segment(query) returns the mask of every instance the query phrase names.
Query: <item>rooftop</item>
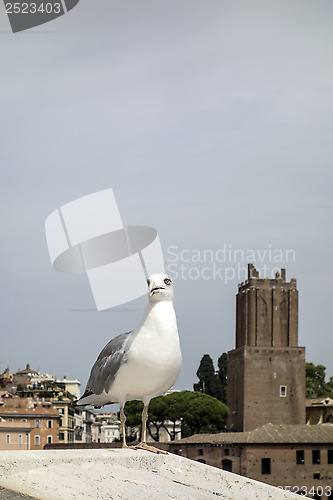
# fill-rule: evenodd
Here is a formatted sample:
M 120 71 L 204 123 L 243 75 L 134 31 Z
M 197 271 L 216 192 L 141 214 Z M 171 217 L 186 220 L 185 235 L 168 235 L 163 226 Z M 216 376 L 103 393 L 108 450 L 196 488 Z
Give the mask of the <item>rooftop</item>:
M 17 371 L 16 375 L 31 375 L 38 374 L 38 372 L 34 370 L 31 369 L 30 364 L 27 364 L 25 369 Z
M 59 416 L 59 412 L 54 408 L 46 408 L 39 406 L 35 408 L 18 408 L 8 407 L 10 408 L 4 407 L 6 408 L 0 407 L 0 416 L 5 418 L 9 416 L 19 416 L 23 415 L 28 417 L 31 416 L 35 417 L 36 415 Z
M 288 425 L 284 424 L 276 425 L 269 423 L 259 428 L 251 431 L 243 432 L 233 432 L 213 434 L 197 434 L 174 442 L 174 444 L 178 443 L 189 444 L 212 444 L 216 445 L 231 444 L 258 444 L 262 443 L 269 444 L 286 444 L 297 443 L 310 444 L 312 443 L 333 444 L 333 424 L 328 423 L 315 425 Z

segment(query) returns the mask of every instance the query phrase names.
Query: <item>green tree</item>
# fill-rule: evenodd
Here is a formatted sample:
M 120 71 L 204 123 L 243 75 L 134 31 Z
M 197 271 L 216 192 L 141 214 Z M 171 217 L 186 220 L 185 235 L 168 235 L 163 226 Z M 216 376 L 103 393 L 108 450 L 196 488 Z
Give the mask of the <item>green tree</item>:
M 228 368 L 228 357 L 227 353 L 224 353 L 219 357 L 218 362 L 218 376 L 220 380 L 221 384 L 222 392 L 222 399 L 221 397 L 222 402 L 226 403 L 227 401 L 227 378 L 228 376 L 227 372 Z
M 306 362 L 306 398 L 325 397 L 333 397 L 333 377 L 330 378 L 329 382 L 325 382 L 326 376 L 326 367 L 320 364 L 315 365 L 311 362 Z
M 198 369 L 196 374 L 199 379 L 199 382 L 193 385 L 194 391 L 198 391 L 216 398 L 221 401 L 223 397 L 223 391 L 221 381 L 218 374 L 215 371 L 215 370 L 212 358 L 206 353 L 202 358 Z
M 219 432 L 225 429 L 226 418 L 229 413 L 227 406 L 218 399 L 203 393 L 199 392 L 183 391 L 183 404 L 185 404 L 182 414 L 182 437 L 187 437 L 187 436 L 199 433 L 214 433 Z
M 171 440 L 175 439 L 177 424 L 181 421 L 181 433 L 182 437 L 186 437 L 196 433 L 201 433 L 203 432 L 212 433 L 221 431 L 225 429 L 225 422 L 229 411 L 225 404 L 215 398 L 200 392 L 185 391 L 181 391 L 162 396 L 152 399 L 149 408 L 147 429 L 151 436 L 155 441 L 159 441 L 161 428 L 163 428 L 169 433 Z M 126 421 L 126 426 L 132 428 L 141 425 L 141 415 L 143 407 L 142 403 L 138 401 L 131 401 L 126 403 L 125 407 Z M 165 423 L 170 420 L 173 424 L 172 431 Z

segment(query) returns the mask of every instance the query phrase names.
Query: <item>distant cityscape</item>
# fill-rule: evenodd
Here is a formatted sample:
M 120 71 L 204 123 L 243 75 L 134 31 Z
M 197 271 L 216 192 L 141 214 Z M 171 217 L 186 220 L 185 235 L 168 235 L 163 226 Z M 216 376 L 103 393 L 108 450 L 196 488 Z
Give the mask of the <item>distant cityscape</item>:
M 76 379 L 58 379 L 52 374 L 42 374 L 34 370 L 27 364 L 26 368 L 13 374 L 7 369 L 0 376 L 0 449 L 19 449 L 34 450 L 43 449 L 46 444 L 58 443 L 95 442 L 110 442 L 120 438 L 118 417 L 114 414 L 103 414 L 84 407 L 77 407 L 73 404 L 80 396 L 80 381 Z
M 92 443 L 109 443 L 120 440 L 120 423 L 117 415 L 113 413 L 103 413 L 90 408 L 75 405 L 75 401 L 80 398 L 80 381 L 76 379 L 70 379 L 66 377 L 58 379 L 52 374 L 43 374 L 33 369 L 28 363 L 24 369 L 12 374 L 8 367 L 0 376 L 0 450 L 41 450 L 47 445 L 55 444 Z M 140 428 L 135 428 L 130 430 L 132 439 L 139 437 Z M 161 430 L 161 438 L 166 441 L 170 440 L 170 434 Z M 180 429 L 177 428 L 176 437 L 180 438 Z

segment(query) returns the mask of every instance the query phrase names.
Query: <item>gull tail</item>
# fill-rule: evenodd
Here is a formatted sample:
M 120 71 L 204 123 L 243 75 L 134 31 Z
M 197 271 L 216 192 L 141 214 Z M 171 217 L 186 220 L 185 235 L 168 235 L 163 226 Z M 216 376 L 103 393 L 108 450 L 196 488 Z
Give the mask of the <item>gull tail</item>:
M 101 407 L 106 405 L 107 404 L 113 404 L 113 401 L 108 401 L 103 397 L 100 395 L 95 394 L 94 392 L 88 389 L 86 389 L 83 395 L 75 403 L 76 406 L 87 406 L 85 405 L 93 406 L 96 408 L 101 408 Z
M 94 405 L 94 400 L 95 402 L 97 397 L 91 390 L 87 390 L 86 388 L 86 390 L 82 396 L 75 402 L 76 407 L 77 406 Z

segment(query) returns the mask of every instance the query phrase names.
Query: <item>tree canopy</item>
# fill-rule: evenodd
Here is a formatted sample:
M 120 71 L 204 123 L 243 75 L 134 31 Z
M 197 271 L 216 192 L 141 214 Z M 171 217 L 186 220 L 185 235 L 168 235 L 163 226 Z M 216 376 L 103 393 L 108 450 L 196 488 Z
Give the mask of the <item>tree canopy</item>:
M 225 429 L 225 424 L 229 411 L 226 405 L 217 399 L 209 395 L 198 392 L 184 391 L 180 404 L 183 421 L 182 430 L 182 436 L 184 437 L 198 433 L 213 433 L 220 432 Z
M 224 430 L 226 418 L 228 414 L 228 409 L 225 404 L 215 398 L 201 392 L 181 391 L 157 397 L 151 400 L 149 408 L 148 423 L 147 429 L 151 436 L 155 441 L 159 441 L 161 428 L 164 428 L 170 436 L 171 440 L 175 439 L 176 429 L 176 424 L 181 421 L 181 436 L 186 437 L 198 433 L 215 433 Z M 138 401 L 130 401 L 125 404 L 126 425 L 132 428 L 141 424 L 141 415 L 143 407 L 142 403 Z M 165 424 L 170 420 L 173 424 L 172 429 Z
M 325 381 L 326 377 L 326 367 L 320 364 L 316 365 L 311 362 L 306 362 L 306 398 L 325 397 L 329 397 L 333 398 L 333 377 L 330 378 L 328 382 Z

